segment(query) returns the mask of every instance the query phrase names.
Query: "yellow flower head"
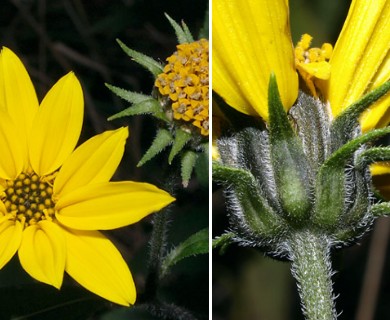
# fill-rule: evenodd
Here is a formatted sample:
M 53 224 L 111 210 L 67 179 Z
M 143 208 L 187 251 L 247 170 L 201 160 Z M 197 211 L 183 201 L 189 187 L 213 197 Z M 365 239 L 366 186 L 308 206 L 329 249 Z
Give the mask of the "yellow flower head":
M 389 79 L 390 73 L 390 59 L 389 55 L 390 41 L 390 0 L 367 1 L 363 0 L 353 0 L 345 23 L 333 51 L 331 44 L 325 44 L 320 48 L 310 48 L 311 36 L 305 34 L 294 50 L 291 40 L 288 11 L 288 1 L 284 0 L 269 1 L 263 0 L 214 0 L 213 5 L 213 89 L 232 107 L 246 114 L 259 115 L 267 122 L 268 116 L 267 91 L 270 74 L 275 73 L 283 104 L 286 109 L 292 106 L 298 94 L 298 85 L 295 69 L 297 69 L 310 92 L 328 103 L 334 117 L 354 102 Z M 390 94 L 375 103 L 361 118 L 362 131 L 367 131 L 376 127 L 387 125 L 390 120 L 389 106 L 390 102 Z
M 294 49 L 291 41 L 287 0 L 268 1 L 264 0 L 214 0 L 213 8 L 213 88 L 230 106 L 243 113 L 262 117 L 266 122 L 268 118 L 268 109 L 267 96 L 270 73 L 275 73 L 283 104 L 286 109 L 292 106 L 298 94 L 298 86 L 295 69 L 299 72 L 303 81 L 313 96 L 318 97 L 327 103 L 334 117 L 364 95 L 390 79 L 390 0 L 367 1 L 363 0 L 353 0 L 348 15 L 334 49 L 327 43 L 320 48 L 310 48 L 312 37 L 305 34 Z M 390 121 L 390 94 L 387 94 L 371 106 L 360 118 L 361 127 L 363 132 L 388 125 Z M 380 174 L 390 171 L 388 164 L 382 166 L 374 165 L 372 172 Z
M 185 43 L 177 45 L 177 51 L 171 56 L 166 59 L 168 63 L 164 68 L 164 72 L 159 75 L 155 81 L 155 85 L 158 89 L 160 94 L 169 98 L 173 114 L 173 118 L 180 121 L 189 122 L 200 130 L 200 133 L 206 137 L 209 133 L 209 63 L 208 42 L 205 38 L 192 43 Z
M 81 131 L 83 118 L 83 93 L 79 82 L 73 73 L 68 73 L 53 86 L 39 106 L 35 91 L 28 74 L 18 57 L 9 49 L 3 48 L 0 55 L 0 146 L 2 153 L 0 160 L 0 269 L 18 252 L 20 262 L 25 271 L 37 280 L 61 288 L 64 271 L 87 289 L 104 298 L 122 305 L 134 304 L 136 297 L 135 285 L 127 265 L 116 247 L 99 230 L 113 229 L 137 222 L 148 214 L 159 210 L 175 200 L 169 194 L 150 184 L 127 181 L 121 182 L 109 182 L 123 155 L 128 129 L 124 128 L 105 132 L 93 137 L 75 149 Z

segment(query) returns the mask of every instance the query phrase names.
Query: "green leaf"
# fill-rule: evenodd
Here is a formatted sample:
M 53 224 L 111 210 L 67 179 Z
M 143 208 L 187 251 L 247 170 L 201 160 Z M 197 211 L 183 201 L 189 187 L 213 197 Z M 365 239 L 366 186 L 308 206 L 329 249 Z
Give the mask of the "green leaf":
M 330 151 L 329 140 L 329 130 L 330 120 L 326 105 L 317 98 L 315 98 L 301 91 L 294 106 L 294 107 L 289 110 L 289 117 L 292 121 L 294 128 L 297 128 L 298 134 L 302 142 L 303 148 L 311 168 L 310 175 L 314 178 L 320 166 L 325 160 Z
M 341 217 L 343 217 L 345 209 L 345 201 L 344 197 L 345 193 L 345 183 L 346 179 L 345 170 L 348 161 L 352 159 L 354 152 L 365 143 L 372 141 L 390 133 L 390 127 L 371 131 L 348 142 L 331 155 L 324 163 L 321 167 L 318 174 L 316 184 L 316 198 L 313 220 L 316 224 L 331 231 L 335 227 L 336 227 Z M 377 149 L 373 149 L 375 154 Z M 353 215 L 358 216 L 358 214 Z
M 209 143 L 207 142 L 205 143 L 201 143 L 200 146 L 201 150 L 203 150 L 207 156 L 208 158 L 209 156 Z
M 168 163 L 171 164 L 175 156 L 183 149 L 185 145 L 191 138 L 191 133 L 189 133 L 183 130 L 177 128 L 176 133 L 176 134 L 171 151 L 168 158 Z
M 213 162 L 213 180 L 223 183 L 233 194 L 234 202 L 233 206 L 234 208 L 233 213 L 238 212 L 240 220 L 244 223 L 251 233 L 257 235 L 259 241 L 263 241 L 267 242 L 271 239 L 272 240 L 277 236 L 281 234 L 286 227 L 285 223 L 268 203 L 266 199 L 260 194 L 258 182 L 250 172 L 246 170 L 224 166 L 217 162 Z
M 354 103 L 337 116 L 332 123 L 331 130 L 332 139 L 333 143 L 336 143 L 333 148 L 335 150 L 342 146 L 349 138 L 354 129 L 358 124 L 358 120 L 361 114 L 366 110 L 374 103 L 387 93 L 389 92 L 390 88 L 390 81 L 387 81 L 382 85 L 370 92 L 364 96 L 358 101 Z
M 106 83 L 105 86 L 108 88 L 114 93 L 121 98 L 133 104 L 139 103 L 152 98 L 150 95 L 146 95 L 134 92 L 117 87 Z
M 149 100 L 145 100 L 134 104 L 128 108 L 108 118 L 109 121 L 120 118 L 128 116 L 131 116 L 145 114 L 151 114 L 156 117 L 162 120 L 167 121 L 168 121 L 158 101 L 154 99 L 149 97 Z
M 163 72 L 163 65 L 158 62 L 152 58 L 146 55 L 136 51 L 129 48 L 122 42 L 118 39 L 117 40 L 117 41 L 125 53 L 132 58 L 132 59 L 152 73 L 153 76 L 156 77 Z
M 384 161 L 390 161 L 390 148 L 388 147 L 376 147 L 364 151 L 359 155 L 356 162 L 356 166 L 359 167 L 366 166 L 371 164 L 375 162 Z
M 234 243 L 233 239 L 235 235 L 233 232 L 227 232 L 216 238 L 212 240 L 212 248 L 215 249 L 220 248 L 219 250 L 219 254 L 221 254 L 221 255 L 225 253 L 227 248 L 230 244 Z
M 316 198 L 313 217 L 312 218 L 313 222 L 323 230 L 334 231 L 334 229 L 338 227 L 338 224 L 345 211 L 345 167 L 340 165 L 341 166 L 324 166 L 319 170 L 316 181 L 315 190 Z
M 187 187 L 193 171 L 195 164 L 196 164 L 197 156 L 196 152 L 188 150 L 189 151 L 184 152 L 181 161 L 181 173 L 182 183 L 185 188 Z
M 182 24 L 182 28 L 185 34 L 187 39 L 187 43 L 191 43 L 194 42 L 193 36 L 192 35 L 188 27 L 183 20 L 181 23 Z
M 368 179 L 366 174 L 368 169 L 363 170 L 357 169 L 351 177 L 354 181 L 355 189 L 354 187 L 353 203 L 352 207 L 346 212 L 344 218 L 343 216 L 344 225 L 350 228 L 355 229 L 359 229 L 359 226 L 364 226 L 372 224 L 367 222 L 367 213 L 369 210 L 371 201 L 370 194 L 371 179 Z
M 169 253 L 165 258 L 162 265 L 162 277 L 167 273 L 168 269 L 174 265 L 181 260 L 195 255 L 208 253 L 209 243 L 209 232 L 208 228 L 206 228 L 192 235 L 180 244 Z
M 359 100 L 351 105 L 342 112 L 336 118 L 333 123 L 334 126 L 342 126 L 352 120 L 358 120 L 359 116 L 374 103 L 387 93 L 389 92 L 390 88 L 390 81 L 388 81 L 383 84 L 365 95 Z
M 371 211 L 373 216 L 377 217 L 388 216 L 390 215 L 390 202 L 384 202 L 382 203 L 376 204 L 372 206 Z
M 165 129 L 159 129 L 155 138 L 152 144 L 137 165 L 137 167 L 139 167 L 154 157 L 169 145 L 173 142 L 173 138 L 169 131 Z
M 271 159 L 275 172 L 275 180 L 279 194 L 280 201 L 284 210 L 285 216 L 292 224 L 299 224 L 305 220 L 310 213 L 311 201 L 310 202 L 309 178 L 310 166 L 304 153 L 301 141 L 296 135 L 292 128 L 280 97 L 275 75 L 271 73 L 269 84 L 268 98 L 269 110 L 269 132 L 271 151 Z
M 288 140 L 295 136 L 295 134 L 288 119 L 288 117 L 281 100 L 277 84 L 277 80 L 274 74 L 271 74 L 269 82 L 268 96 L 269 116 L 269 128 L 271 143 L 276 142 L 282 140 Z
M 201 185 L 208 188 L 209 182 L 209 161 L 208 144 L 202 144 L 202 148 L 203 152 L 198 153 L 198 157 L 195 166 L 195 172 L 198 180 Z
M 178 42 L 181 44 L 185 43 L 189 43 L 194 42 L 194 40 L 187 26 L 183 21 L 181 26 L 167 14 L 165 13 L 166 18 L 168 19 L 171 25 L 175 31 L 177 38 Z
M 344 165 L 348 159 L 350 159 L 355 151 L 364 144 L 373 141 L 390 133 L 390 127 L 386 127 L 388 128 L 384 128 L 373 130 L 354 139 L 345 144 L 335 152 L 327 159 L 323 165 L 324 166 Z

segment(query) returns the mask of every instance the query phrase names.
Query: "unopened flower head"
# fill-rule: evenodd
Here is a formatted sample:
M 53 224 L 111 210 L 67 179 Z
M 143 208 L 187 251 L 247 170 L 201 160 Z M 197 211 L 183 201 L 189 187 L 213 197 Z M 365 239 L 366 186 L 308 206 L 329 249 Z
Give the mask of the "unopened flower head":
M 88 140 L 75 149 L 82 128 L 83 112 L 83 94 L 79 81 L 72 72 L 61 78 L 51 89 L 40 104 L 28 74 L 18 57 L 9 49 L 3 48 L 0 55 L 0 146 L 2 153 L 0 160 L 0 270 L 17 252 L 22 266 L 27 273 L 37 280 L 51 285 L 59 289 L 62 284 L 64 271 L 87 289 L 106 299 L 122 305 L 134 304 L 136 297 L 135 285 L 127 265 L 118 250 L 99 230 L 113 229 L 134 223 L 151 213 L 159 210 L 174 200 L 169 194 L 150 184 L 129 181 L 109 182 L 123 155 L 125 142 L 128 136 L 128 128 L 122 128 L 97 135 Z
M 201 135 L 206 136 L 209 134 L 209 60 L 208 40 L 202 39 L 191 43 L 185 43 L 177 45 L 177 51 L 172 55 L 166 59 L 167 63 L 163 71 L 157 78 L 155 84 L 161 95 L 169 98 L 169 104 L 172 109 L 174 119 L 183 123 L 190 123 L 200 130 Z

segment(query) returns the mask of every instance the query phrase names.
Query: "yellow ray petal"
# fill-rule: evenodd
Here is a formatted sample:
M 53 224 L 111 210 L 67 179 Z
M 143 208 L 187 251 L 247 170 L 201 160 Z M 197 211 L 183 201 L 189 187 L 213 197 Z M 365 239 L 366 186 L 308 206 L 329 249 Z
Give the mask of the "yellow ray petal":
M 388 200 L 390 199 L 390 162 L 379 162 L 371 165 L 370 168 L 373 180 L 373 184 L 375 188 L 376 189 L 380 191 L 381 196 Z
M 18 253 L 21 265 L 28 274 L 37 280 L 53 286 L 58 289 L 62 286 L 63 275 L 65 267 L 66 251 L 66 244 L 63 230 L 59 226 L 52 222 L 43 220 L 37 224 L 28 227 L 24 230 L 22 242 Z
M 290 32 L 288 10 L 288 4 L 286 0 L 269 1 L 265 0 L 214 0 L 213 5 L 213 89 L 231 106 L 241 112 L 252 115 L 260 115 L 263 119 L 268 120 L 268 106 L 267 97 L 269 78 L 272 72 L 276 74 L 279 89 L 284 106 L 288 109 L 294 102 L 298 93 L 298 79 L 294 64 L 294 55 Z
M 125 142 L 128 136 L 128 128 L 121 128 L 114 131 L 107 131 L 90 139 L 77 148 L 67 159 L 60 170 L 54 184 L 54 192 L 56 196 L 67 193 L 88 184 L 95 183 L 105 182 L 109 181 L 117 168 L 122 158 L 124 150 Z
M 388 162 L 377 162 L 379 163 L 375 163 L 370 166 L 370 171 L 373 176 L 379 175 L 390 174 L 390 163 Z
M 390 122 L 390 94 L 388 93 L 383 97 L 376 102 L 375 105 L 362 114 L 360 120 L 362 131 L 365 132 L 378 128 L 387 126 Z
M 64 228 L 66 237 L 67 249 L 66 270 L 68 274 L 84 287 L 94 293 L 108 300 L 121 305 L 128 306 L 135 303 L 136 297 L 136 291 L 134 281 L 126 263 L 119 252 L 111 242 L 103 235 L 97 231 L 84 231 L 68 230 Z
M 23 139 L 27 139 L 35 115 L 38 109 L 38 101 L 34 87 L 28 74 L 24 66 L 20 60 L 10 49 L 3 47 L 0 56 L 0 110 L 6 111 L 8 113 L 20 132 Z
M 42 102 L 34 122 L 29 143 L 29 152 L 32 167 L 36 173 L 41 176 L 49 174 L 56 170 L 64 161 L 74 149 L 79 138 L 81 130 L 83 118 L 83 93 L 79 82 L 74 74 L 70 72 L 59 80 L 50 90 Z
M 0 110 L 0 148 L 1 152 L 0 161 L 0 178 L 5 179 L 15 179 L 22 171 L 26 167 L 28 163 L 27 153 L 26 149 L 26 145 L 23 141 L 21 137 L 17 128 L 8 114 Z
M 22 234 L 23 228 L 22 224 L 18 221 L 4 220 L 0 225 L 0 269 L 9 262 L 9 261 L 15 254 L 19 248 L 20 244 L 22 240 Z
M 390 122 L 390 93 L 387 94 L 376 102 L 375 105 L 365 112 L 360 119 L 361 124 L 363 132 L 366 132 L 373 129 L 387 126 Z M 387 55 L 369 87 L 368 91 L 372 90 L 390 79 L 390 51 L 388 51 Z
M 380 67 L 377 71 L 371 83 L 371 88 L 375 88 L 384 83 L 384 82 L 389 80 L 390 72 L 390 51 L 388 50 L 386 56 L 382 62 L 381 66 Z
M 107 230 L 125 226 L 136 222 L 148 215 L 161 209 L 176 200 L 166 192 L 150 184 L 126 181 L 124 182 L 109 182 L 85 186 L 65 195 L 59 199 L 56 205 L 56 218 L 64 225 L 75 229 L 88 230 Z
M 388 52 L 390 47 L 390 0 L 380 0 L 374 1 L 358 0 L 354 0 L 351 5 L 347 18 L 335 47 L 331 60 L 331 76 L 325 94 L 329 101 L 334 115 L 337 115 L 342 110 L 356 101 L 364 94 L 373 89 L 371 84 L 377 73 L 385 63 L 385 59 L 389 58 Z M 389 78 L 389 68 L 381 75 L 381 79 Z M 383 82 L 374 84 L 377 86 Z
M 330 64 L 324 61 L 320 61 L 322 62 L 313 62 L 305 64 L 306 63 L 300 63 L 296 68 L 300 68 L 312 76 L 319 79 L 328 79 L 330 76 Z

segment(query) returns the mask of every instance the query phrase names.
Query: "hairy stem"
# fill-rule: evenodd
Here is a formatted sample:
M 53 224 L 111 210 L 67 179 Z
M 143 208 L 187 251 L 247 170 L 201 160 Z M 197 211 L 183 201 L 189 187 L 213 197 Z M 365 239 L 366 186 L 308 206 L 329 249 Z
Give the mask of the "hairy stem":
M 333 294 L 331 278 L 332 274 L 329 250 L 330 246 L 325 236 L 317 235 L 309 231 L 304 231 L 295 233 L 290 242 L 291 248 L 290 258 L 292 262 L 292 266 L 291 271 L 297 282 L 297 285 L 301 300 L 302 310 L 307 320 L 333 320 L 337 319 L 337 315 L 335 307 L 335 298 Z
M 154 300 L 158 286 L 162 261 L 164 257 L 166 248 L 166 239 L 169 221 L 168 214 L 169 216 L 168 209 L 164 209 L 154 215 L 153 222 L 153 229 L 151 238 L 150 242 L 149 261 L 149 268 L 147 278 L 146 277 L 145 294 L 147 300 Z
M 166 254 L 167 237 L 170 221 L 171 209 L 170 205 L 153 215 L 153 228 L 149 245 L 148 270 L 145 286 L 145 301 L 154 301 L 156 298 L 157 291 L 161 274 L 161 266 Z M 178 173 L 169 171 L 167 175 L 163 189 L 173 195 L 176 193 L 174 191 L 177 185 L 177 181 Z

